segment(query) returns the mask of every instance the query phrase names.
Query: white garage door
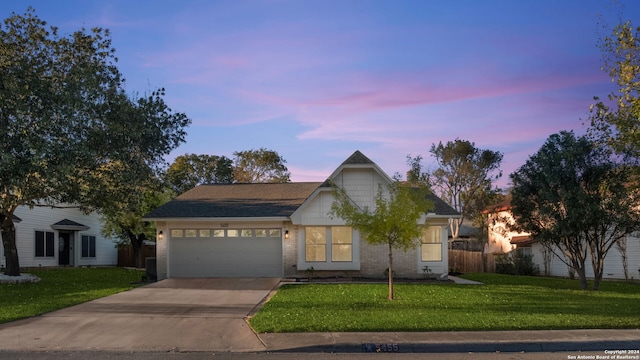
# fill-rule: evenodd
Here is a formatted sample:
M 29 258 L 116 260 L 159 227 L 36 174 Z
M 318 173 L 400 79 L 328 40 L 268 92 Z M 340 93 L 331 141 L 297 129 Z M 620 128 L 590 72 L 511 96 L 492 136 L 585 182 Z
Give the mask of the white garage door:
M 281 229 L 199 229 L 195 230 L 183 229 L 176 229 L 171 231 L 171 237 L 169 243 L 169 277 L 193 277 L 197 278 L 208 277 L 281 277 L 283 272 Z

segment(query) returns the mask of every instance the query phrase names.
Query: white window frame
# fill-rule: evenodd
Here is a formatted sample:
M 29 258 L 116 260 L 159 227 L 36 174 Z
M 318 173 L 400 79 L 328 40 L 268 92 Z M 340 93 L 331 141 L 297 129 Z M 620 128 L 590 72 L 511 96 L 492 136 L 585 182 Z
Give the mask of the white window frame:
M 333 224 L 335 225 L 316 225 L 300 226 L 298 230 L 298 256 L 297 267 L 298 271 L 304 271 L 310 268 L 317 270 L 360 270 L 360 252 L 359 248 L 360 242 L 360 235 L 358 230 L 351 229 L 352 234 L 351 241 L 351 261 L 332 261 L 332 227 L 344 227 L 345 225 Z M 306 227 L 324 227 L 326 236 L 325 251 L 325 261 L 307 261 L 306 254 Z

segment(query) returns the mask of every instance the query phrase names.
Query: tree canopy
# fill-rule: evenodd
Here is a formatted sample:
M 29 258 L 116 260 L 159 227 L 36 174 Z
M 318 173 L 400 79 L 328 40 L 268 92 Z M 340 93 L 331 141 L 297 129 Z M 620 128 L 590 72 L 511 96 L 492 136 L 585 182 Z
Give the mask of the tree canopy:
M 233 161 L 225 156 L 210 155 L 202 154 L 185 154 L 177 157 L 167 170 L 165 176 L 168 183 L 176 194 L 181 194 L 201 184 L 233 183 Z
M 511 204 L 514 221 L 510 228 L 519 231 L 526 231 L 552 251 L 578 274 L 583 289 L 587 288 L 585 262 L 590 256 L 595 276 L 593 288 L 597 291 L 603 270 L 603 261 L 608 251 L 618 240 L 640 228 L 640 214 L 637 208 L 639 198 L 637 191 L 629 191 L 631 173 L 628 167 L 613 162 L 607 151 L 583 136 L 577 137 L 571 132 L 564 131 L 550 136 L 538 152 L 529 158 L 526 163 L 510 176 L 513 183 Z
M 433 144 L 430 151 L 437 161 L 439 167 L 431 173 L 429 181 L 433 188 L 440 193 L 445 201 L 462 215 L 459 219 L 452 219 L 450 223 L 451 234 L 454 239 L 458 237 L 460 228 L 465 218 L 478 218 L 480 213 L 494 200 L 499 191 L 493 187 L 493 181 L 503 176 L 500 167 L 503 156 L 501 152 L 476 148 L 475 143 L 464 140 L 456 139 L 445 144 L 441 142 L 437 145 Z
M 388 275 L 389 287 L 388 300 L 394 300 L 393 277 L 393 249 L 401 249 L 405 251 L 416 244 L 424 229 L 418 223 L 420 217 L 433 209 L 433 205 L 427 198 L 428 190 L 424 187 L 417 187 L 402 183 L 397 180 L 386 189 L 379 187 L 375 200 L 375 209 L 361 208 L 349 197 L 345 190 L 335 185 L 333 187 L 334 201 L 331 207 L 331 214 L 345 220 L 346 224 L 360 231 L 361 235 L 369 244 L 388 246 Z
M 287 161 L 275 151 L 262 148 L 255 150 L 247 150 L 234 152 L 234 165 L 233 176 L 236 183 L 283 183 L 290 182 L 290 173 L 285 165 Z
M 590 133 L 611 147 L 619 154 L 625 155 L 627 160 L 637 163 L 640 158 L 640 107 L 640 27 L 634 28 L 629 21 L 623 24 L 619 24 L 613 29 L 612 34 L 601 39 L 600 46 L 603 57 L 603 63 L 602 70 L 607 72 L 613 81 L 618 87 L 617 91 L 609 94 L 608 101 L 602 101 L 596 96 L 596 102 L 591 108 L 590 120 L 591 124 Z
M 185 127 L 191 122 L 185 114 L 173 112 L 163 101 L 164 89 L 158 89 L 145 96 L 129 96 L 125 93 L 124 80 L 116 65 L 117 61 L 108 30 L 97 28 L 89 30 L 81 29 L 67 36 L 60 36 L 56 27 L 50 27 L 29 8 L 24 15 L 12 14 L 0 29 L 0 104 L 0 225 L 7 264 L 5 274 L 19 275 L 19 264 L 12 216 L 17 206 L 55 206 L 61 203 L 77 204 L 87 211 L 104 207 L 127 197 L 136 186 L 157 174 L 164 164 L 164 156 L 185 140 Z

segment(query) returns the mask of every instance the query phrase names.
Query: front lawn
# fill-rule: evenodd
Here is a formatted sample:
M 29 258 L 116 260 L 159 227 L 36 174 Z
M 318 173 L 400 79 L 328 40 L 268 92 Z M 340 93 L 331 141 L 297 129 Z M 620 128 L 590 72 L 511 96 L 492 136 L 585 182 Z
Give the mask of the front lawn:
M 464 278 L 484 282 L 484 285 L 426 284 L 395 284 L 396 301 L 387 301 L 387 284 L 294 284 L 282 286 L 275 295 L 249 322 L 256 332 L 391 332 L 395 331 L 516 330 L 597 328 L 640 328 L 640 287 L 637 283 L 603 282 L 600 290 L 596 292 L 579 290 L 578 280 L 487 274 L 470 274 Z
M 143 271 L 118 268 L 57 268 L 55 269 L 30 269 L 24 272 L 39 276 L 42 280 L 37 283 L 15 284 L 0 284 L 0 324 L 22 318 L 30 317 L 110 295 L 133 288 L 132 282 L 140 281 Z

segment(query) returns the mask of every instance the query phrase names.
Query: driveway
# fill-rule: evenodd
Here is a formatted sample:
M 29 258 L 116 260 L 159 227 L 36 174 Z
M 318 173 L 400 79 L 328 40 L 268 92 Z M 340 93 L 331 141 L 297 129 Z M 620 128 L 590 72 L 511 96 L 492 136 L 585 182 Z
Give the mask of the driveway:
M 0 325 L 0 350 L 109 350 L 140 351 L 221 351 L 248 352 L 265 350 L 264 345 L 243 319 L 280 283 L 278 278 L 217 278 L 213 279 L 170 279 L 40 316 Z

